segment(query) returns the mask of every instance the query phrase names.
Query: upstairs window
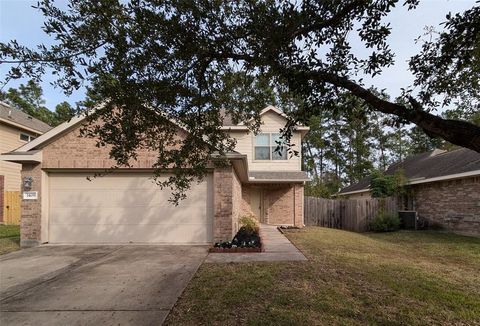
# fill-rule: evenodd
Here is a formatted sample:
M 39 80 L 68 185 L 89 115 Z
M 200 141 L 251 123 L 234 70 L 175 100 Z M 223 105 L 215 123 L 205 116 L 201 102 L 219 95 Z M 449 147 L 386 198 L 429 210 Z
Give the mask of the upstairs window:
M 287 148 L 282 138 L 280 133 L 262 133 L 255 136 L 254 155 L 254 160 L 287 160 Z
M 29 142 L 35 139 L 36 138 L 32 136 L 27 134 L 21 133 L 20 134 L 20 140 L 27 142 Z

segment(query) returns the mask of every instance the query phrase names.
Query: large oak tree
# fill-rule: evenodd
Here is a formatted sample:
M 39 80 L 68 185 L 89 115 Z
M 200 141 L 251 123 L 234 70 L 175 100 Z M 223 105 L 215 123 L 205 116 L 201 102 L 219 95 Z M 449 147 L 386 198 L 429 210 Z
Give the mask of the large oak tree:
M 52 0 L 42 0 L 37 9 L 47 18 L 43 30 L 52 37 L 54 45 L 30 49 L 14 41 L 0 44 L 0 63 L 12 65 L 8 78 L 30 77 L 37 78 L 49 71 L 58 75 L 57 85 L 68 93 L 84 85 L 89 87 L 90 101 L 102 101 L 103 105 L 89 115 L 91 121 L 103 119 L 102 129 L 93 124 L 84 131 L 86 135 L 99 137 L 99 145 L 112 144 L 111 154 L 120 166 L 129 165 L 138 149 L 147 148 L 158 152 L 157 171 L 173 166 L 176 176 L 163 185 L 174 186 L 182 192 L 192 180 L 203 176 L 212 154 L 222 154 L 233 148 L 233 143 L 219 128 L 222 119 L 218 109 L 225 108 L 239 121 L 249 122 L 253 130 L 258 126 L 258 111 L 261 98 L 254 86 L 257 79 L 268 80 L 303 103 L 293 114 L 284 131 L 287 138 L 295 122 L 307 122 L 309 117 L 325 110 L 334 110 L 338 94 L 347 92 L 359 98 L 376 110 L 393 116 L 400 122 L 414 123 L 427 134 L 480 152 L 480 128 L 466 121 L 443 119 L 431 110 L 466 98 L 469 105 L 478 108 L 480 60 L 480 8 L 476 6 L 462 13 L 447 16 L 441 33 L 424 43 L 420 52 L 410 60 L 410 69 L 415 77 L 415 93 L 406 86 L 403 104 L 384 100 L 362 83 L 359 75 L 375 75 L 394 63 L 394 54 L 388 44 L 390 28 L 385 18 L 395 6 L 405 6 L 414 11 L 419 0 L 319 0 L 301 1 L 145 0 L 96 0 L 70 1 L 67 10 L 58 9 Z M 191 131 L 176 150 L 165 151 L 166 145 L 177 145 L 176 129 L 172 121 Z M 360 56 L 349 42 L 357 38 L 370 55 Z M 233 88 L 229 74 L 241 72 Z M 192 169 L 179 169 L 188 165 Z

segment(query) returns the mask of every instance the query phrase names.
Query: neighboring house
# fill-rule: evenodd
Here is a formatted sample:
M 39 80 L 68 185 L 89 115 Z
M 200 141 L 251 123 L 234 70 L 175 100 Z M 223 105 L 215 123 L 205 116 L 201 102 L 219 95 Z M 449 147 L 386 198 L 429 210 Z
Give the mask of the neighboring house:
M 480 153 L 463 148 L 450 151 L 435 150 L 410 157 L 401 162 L 392 165 L 387 169 L 386 174 L 391 175 L 401 168 L 408 181 L 406 188 L 407 194 L 402 196 L 399 209 L 414 210 L 418 212 L 418 216 L 426 219 L 432 224 L 437 225 L 454 232 L 469 235 L 480 235 Z M 370 178 L 365 178 L 358 183 L 344 188 L 337 194 L 338 198 L 355 199 L 370 198 Z
M 48 131 L 53 128 L 43 122 L 28 115 L 20 110 L 10 106 L 6 103 L 0 102 L 0 153 L 8 152 L 18 148 Z M 21 181 L 20 175 L 21 171 L 21 164 L 9 162 L 0 161 L 0 223 L 18 224 L 20 215 L 19 198 L 20 195 Z
M 97 148 L 95 139 L 78 137 L 84 117 L 76 117 L 15 151 L 1 155 L 3 160 L 23 163 L 22 177 L 33 177 L 31 191 L 23 194 L 31 197 L 22 201 L 21 245 L 32 246 L 41 243 L 210 243 L 214 241 L 231 239 L 238 229 L 238 220 L 241 216 L 253 213 L 261 223 L 303 226 L 303 185 L 308 179 L 305 173 L 301 171 L 301 157 L 288 157 L 285 152 L 278 154 L 274 152 L 279 131 L 286 124 L 286 117 L 281 111 L 273 107 L 267 107 L 261 113 L 261 133 L 255 137 L 244 125 L 234 125 L 226 118 L 223 129 L 237 139 L 236 151 L 226 155 L 231 165 L 220 168 L 212 166 L 209 174 L 202 183 L 192 185 L 187 198 L 175 207 L 168 200 L 171 194 L 168 189 L 162 190 L 151 181 L 152 172 L 151 167 L 156 158 L 156 152 L 140 152 L 134 168 L 121 169 L 117 172 L 88 181 L 86 177 L 115 164 L 108 156 L 108 148 Z M 304 126 L 297 126 L 292 141 L 300 153 L 301 141 L 309 128 Z M 188 132 L 179 126 L 179 137 Z

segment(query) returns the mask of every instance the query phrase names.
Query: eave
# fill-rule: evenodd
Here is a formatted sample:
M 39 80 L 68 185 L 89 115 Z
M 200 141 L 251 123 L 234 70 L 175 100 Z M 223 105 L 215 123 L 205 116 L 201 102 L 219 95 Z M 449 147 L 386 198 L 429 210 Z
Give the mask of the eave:
M 470 177 L 480 176 L 480 170 L 471 171 L 460 173 L 447 175 L 443 176 L 428 178 L 421 177 L 419 178 L 413 178 L 408 180 L 406 185 L 413 185 L 429 183 L 441 181 L 445 181 L 465 178 Z M 365 192 L 369 192 L 370 190 L 369 188 L 365 188 L 360 190 L 338 193 L 337 192 L 336 196 L 341 196 L 361 193 Z
M 308 179 L 250 179 L 249 178 L 248 183 L 253 184 L 257 184 L 276 183 L 274 184 L 281 183 L 303 183 L 309 181 Z
M 41 163 L 43 158 L 41 149 L 37 151 L 23 152 L 11 152 L 3 154 L 0 155 L 0 161 L 4 161 L 16 163 Z

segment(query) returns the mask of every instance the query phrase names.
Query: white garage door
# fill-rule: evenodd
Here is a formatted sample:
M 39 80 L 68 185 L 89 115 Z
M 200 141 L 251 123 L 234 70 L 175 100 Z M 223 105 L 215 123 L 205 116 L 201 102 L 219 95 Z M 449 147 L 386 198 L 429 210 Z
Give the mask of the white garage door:
M 207 243 L 212 241 L 212 202 L 212 177 L 210 176 L 200 184 L 194 183 L 185 200 L 176 207 L 168 201 L 171 193 L 168 189 L 162 190 L 152 182 L 149 174 L 131 173 L 115 173 L 87 181 L 86 177 L 93 174 L 66 173 L 49 173 L 49 243 Z

